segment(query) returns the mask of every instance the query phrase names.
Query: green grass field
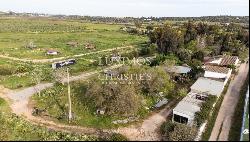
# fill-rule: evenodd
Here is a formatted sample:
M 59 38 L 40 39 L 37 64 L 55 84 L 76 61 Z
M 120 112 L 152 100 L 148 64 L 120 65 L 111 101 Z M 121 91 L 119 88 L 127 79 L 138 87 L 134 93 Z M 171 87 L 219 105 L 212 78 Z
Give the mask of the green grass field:
M 131 35 L 127 33 L 123 32 L 119 30 L 122 25 L 97 24 L 80 22 L 78 21 L 63 21 L 43 19 L 22 19 L 16 18 L 12 19 L 4 18 L 0 18 L 0 54 L 9 56 L 14 57 L 22 58 L 39 59 L 52 58 L 71 55 L 103 50 L 118 47 L 130 45 L 137 45 L 143 42 L 147 41 L 147 37 L 143 36 Z M 46 56 L 46 50 L 55 50 L 61 53 L 55 56 Z M 85 45 L 89 43 L 93 44 L 97 48 L 94 50 L 86 49 Z M 37 47 L 33 49 L 26 48 L 26 45 L 32 41 Z M 78 42 L 79 45 L 76 47 L 65 45 L 69 42 Z
M 85 53 L 95 52 L 107 49 L 113 49 L 117 47 L 121 47 L 131 45 L 136 48 L 141 46 L 141 44 L 148 40 L 146 36 L 133 35 L 120 31 L 120 27 L 125 25 L 100 24 L 90 23 L 79 21 L 61 20 L 41 18 L 14 18 L 0 17 L 0 55 L 3 55 L 17 58 L 40 59 L 44 59 L 62 57 Z M 52 71 L 51 67 L 51 63 L 38 64 L 30 63 L 24 63 L 0 58 L 0 84 L 7 88 L 14 89 L 31 86 L 35 84 L 30 73 L 34 70 L 35 66 L 45 70 L 44 75 L 51 75 Z M 97 70 L 95 69 L 101 68 L 93 64 L 93 61 L 99 60 L 99 57 L 104 56 L 108 56 L 112 54 L 112 51 L 107 52 L 97 53 L 76 58 L 77 64 L 70 66 L 70 71 L 71 75 L 77 75 L 83 72 Z M 60 54 L 51 56 L 46 55 L 47 50 L 56 50 Z M 84 45 L 88 43 L 94 45 L 97 49 L 86 49 Z M 37 47 L 32 49 L 26 47 L 26 45 L 32 41 Z M 78 43 L 77 47 L 70 46 L 65 44 L 72 41 Z M 123 49 L 119 52 L 130 52 L 134 49 Z M 42 81 L 52 81 L 49 77 Z

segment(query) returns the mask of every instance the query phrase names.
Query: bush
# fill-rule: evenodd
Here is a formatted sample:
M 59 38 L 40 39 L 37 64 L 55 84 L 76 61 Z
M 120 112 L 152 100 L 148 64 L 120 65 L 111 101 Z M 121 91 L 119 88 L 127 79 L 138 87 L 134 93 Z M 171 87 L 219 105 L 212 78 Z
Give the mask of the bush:
M 193 141 L 196 137 L 198 130 L 197 132 L 197 128 L 188 126 L 183 124 L 174 123 L 170 122 L 166 122 L 161 126 L 162 140 L 165 141 Z
M 0 75 L 4 75 L 2 76 L 8 75 L 12 75 L 13 73 L 13 69 L 9 67 L 5 66 L 0 66 Z
M 109 141 L 128 141 L 128 139 L 124 136 L 120 134 L 116 133 L 115 133 L 111 135 L 109 139 Z
M 197 125 L 197 127 L 200 127 L 208 118 L 211 111 L 213 107 L 213 104 L 216 102 L 217 98 L 218 97 L 210 95 L 202 105 L 200 111 L 198 112 L 196 112 L 195 117 L 195 121 Z

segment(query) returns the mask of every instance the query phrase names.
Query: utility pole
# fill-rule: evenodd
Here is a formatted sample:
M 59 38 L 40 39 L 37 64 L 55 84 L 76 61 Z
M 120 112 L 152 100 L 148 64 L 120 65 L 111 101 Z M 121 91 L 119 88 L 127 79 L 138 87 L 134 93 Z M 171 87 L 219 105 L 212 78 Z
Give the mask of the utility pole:
M 72 118 L 72 114 L 71 101 L 71 97 L 70 93 L 71 95 L 70 90 L 70 85 L 69 81 L 70 83 L 69 78 L 69 68 L 67 68 L 67 76 L 68 90 L 68 99 L 69 103 L 68 101 L 69 105 L 69 115 L 68 113 L 69 117 L 69 122 L 71 122 Z

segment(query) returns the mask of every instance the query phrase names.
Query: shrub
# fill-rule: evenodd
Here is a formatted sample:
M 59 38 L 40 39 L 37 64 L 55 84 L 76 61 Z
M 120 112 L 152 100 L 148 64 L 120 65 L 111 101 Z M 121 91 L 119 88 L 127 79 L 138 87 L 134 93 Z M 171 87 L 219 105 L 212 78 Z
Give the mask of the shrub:
M 0 66 L 0 75 L 4 75 L 2 76 L 8 75 L 12 75 L 13 73 L 13 69 L 9 67 L 5 66 Z
M 170 122 L 166 122 L 161 126 L 162 140 L 165 141 L 193 141 L 195 138 L 197 134 L 197 128 L 188 126 L 183 124 L 181 124 Z
M 195 121 L 198 127 L 200 127 L 207 119 L 208 118 L 211 111 L 213 107 L 213 105 L 216 101 L 217 97 L 215 96 L 210 95 L 202 105 L 200 111 L 198 112 L 196 112 L 195 117 Z
M 128 139 L 124 136 L 120 134 L 116 133 L 115 133 L 111 135 L 109 139 L 109 141 L 128 141 Z

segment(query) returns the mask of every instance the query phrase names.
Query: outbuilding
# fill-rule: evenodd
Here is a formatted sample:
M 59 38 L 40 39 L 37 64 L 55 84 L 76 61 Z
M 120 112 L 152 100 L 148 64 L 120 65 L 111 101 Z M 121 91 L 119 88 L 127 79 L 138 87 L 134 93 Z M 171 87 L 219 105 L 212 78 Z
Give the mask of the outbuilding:
M 224 87 L 224 81 L 221 81 L 217 79 L 214 79 L 201 77 L 191 86 L 191 92 L 200 93 L 208 93 L 206 94 L 213 95 L 219 97 L 223 91 Z

